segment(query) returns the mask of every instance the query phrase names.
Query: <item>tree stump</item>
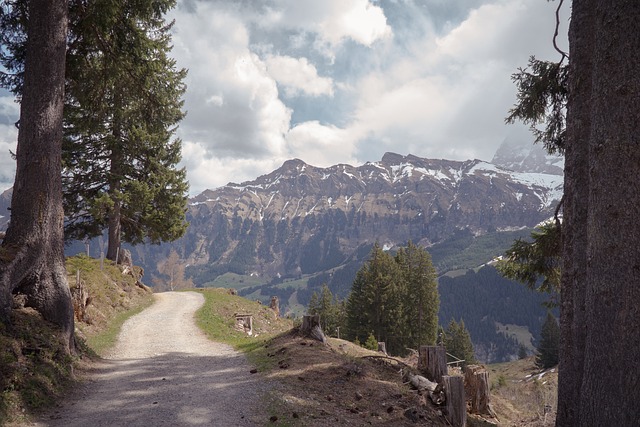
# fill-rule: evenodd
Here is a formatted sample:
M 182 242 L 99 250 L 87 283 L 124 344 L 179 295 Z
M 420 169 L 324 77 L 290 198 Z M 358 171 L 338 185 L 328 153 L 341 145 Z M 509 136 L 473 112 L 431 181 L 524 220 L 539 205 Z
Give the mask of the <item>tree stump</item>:
M 250 336 L 253 335 L 253 316 L 250 314 L 235 314 L 236 328 L 238 330 L 246 333 Z
M 270 308 L 274 311 L 276 319 L 279 318 L 280 314 L 279 309 L 279 300 L 277 296 L 272 296 L 270 302 Z
M 442 381 L 442 377 L 447 374 L 446 353 L 446 349 L 442 346 L 419 346 L 418 363 L 418 370 L 423 373 L 426 377 L 432 381 L 439 383 Z
M 320 315 L 304 315 L 303 318 L 303 322 L 300 328 L 300 332 L 304 335 L 312 338 L 322 342 L 322 343 L 326 343 L 326 338 L 321 328 L 320 323 Z
M 77 274 L 75 287 L 70 289 L 71 293 L 74 314 L 76 319 L 82 322 L 87 320 L 86 308 L 91 303 L 91 298 L 87 289 L 86 289 L 84 281 L 80 280 L 79 272 L 78 270 Z
M 450 376 L 446 375 L 442 377 L 446 395 L 446 418 L 453 427 L 466 427 L 467 410 L 464 387 L 464 378 L 461 376 Z
M 465 393 L 471 404 L 470 412 L 494 417 L 495 415 L 490 406 L 489 375 L 485 368 L 479 365 L 470 365 L 465 368 Z
M 386 342 L 378 342 L 378 351 L 386 355 L 388 354 L 386 350 Z

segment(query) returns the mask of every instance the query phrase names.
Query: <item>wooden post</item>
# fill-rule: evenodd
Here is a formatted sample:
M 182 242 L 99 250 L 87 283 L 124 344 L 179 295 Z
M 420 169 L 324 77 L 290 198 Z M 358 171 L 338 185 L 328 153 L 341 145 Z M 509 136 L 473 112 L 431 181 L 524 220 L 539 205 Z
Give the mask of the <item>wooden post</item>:
M 308 336 L 321 342 L 326 343 L 326 338 L 321 328 L 320 323 L 320 315 L 303 315 L 303 322 L 300 331 L 303 335 Z
M 465 391 L 468 399 L 470 400 L 471 408 L 470 412 L 484 415 L 495 416 L 490 406 L 489 377 L 488 373 L 484 367 L 479 365 L 468 365 L 465 369 Z
M 446 353 L 446 349 L 442 346 L 419 346 L 418 366 L 418 370 L 424 374 L 429 380 L 439 383 L 442 381 L 442 377 L 447 374 Z
M 446 418 L 453 427 L 466 427 L 467 411 L 464 388 L 464 378 L 461 376 L 450 376 L 446 375 L 442 377 L 446 395 Z
M 270 302 L 270 308 L 274 311 L 276 319 L 279 318 L 280 314 L 279 309 L 279 300 L 277 296 L 272 296 Z

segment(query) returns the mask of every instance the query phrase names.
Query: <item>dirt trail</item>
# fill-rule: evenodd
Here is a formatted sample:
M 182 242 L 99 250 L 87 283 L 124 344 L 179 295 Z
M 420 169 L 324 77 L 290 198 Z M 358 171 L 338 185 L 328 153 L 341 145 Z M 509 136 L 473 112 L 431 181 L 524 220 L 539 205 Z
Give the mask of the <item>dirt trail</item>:
M 257 418 L 260 397 L 267 388 L 257 375 L 252 375 L 244 357 L 226 345 L 209 341 L 195 324 L 193 314 L 204 302 L 204 296 L 195 292 L 155 294 L 155 304 L 125 322 L 117 344 L 108 357 L 65 405 L 35 426 L 95 427 L 106 426 L 216 426 L 226 427 L 263 425 L 265 414 Z

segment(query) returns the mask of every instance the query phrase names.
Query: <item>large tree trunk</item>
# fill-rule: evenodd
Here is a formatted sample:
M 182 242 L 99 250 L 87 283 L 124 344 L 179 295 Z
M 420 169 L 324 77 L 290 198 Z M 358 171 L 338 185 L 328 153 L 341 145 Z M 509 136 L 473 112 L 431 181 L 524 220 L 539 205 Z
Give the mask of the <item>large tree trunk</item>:
M 562 335 L 557 426 L 599 425 L 636 425 L 640 417 L 640 389 L 635 365 L 640 354 L 640 287 L 637 282 L 640 275 L 640 224 L 637 219 L 640 212 L 640 122 L 637 115 L 640 110 L 640 2 L 633 0 L 612 0 L 608 2 L 574 1 L 570 34 L 571 54 L 571 82 L 568 110 L 567 185 L 564 192 L 571 199 L 565 219 L 565 241 L 561 321 Z
M 587 307 L 587 331 L 581 394 L 581 425 L 637 425 L 640 419 L 640 381 L 636 372 L 640 349 L 640 228 L 640 53 L 640 3 L 636 0 L 612 0 L 605 2 L 595 2 L 595 27 L 589 29 L 597 35 L 593 53 L 593 83 L 591 134 L 589 142 L 589 202 L 586 297 Z
M 590 73 L 592 69 L 591 51 L 594 41 L 595 33 L 593 29 L 593 0 L 582 1 L 573 3 L 570 29 L 571 53 L 569 79 L 569 97 L 567 113 L 567 143 L 565 155 L 565 167 L 562 235 L 563 247 L 563 260 L 561 286 L 561 303 L 560 312 L 561 344 L 559 354 L 559 372 L 557 424 L 567 426 L 576 425 L 578 413 L 577 409 L 582 381 L 583 355 L 587 325 L 585 321 L 585 288 L 587 265 L 586 251 L 587 247 L 587 224 L 589 180 L 588 175 L 589 161 L 588 142 L 590 134 L 590 100 L 592 89 Z
M 29 5 L 29 16 L 27 48 L 17 150 L 17 167 L 11 206 L 11 221 L 2 245 L 2 253 L 0 259 L 2 295 L 1 300 L 3 320 L 8 321 L 12 292 L 26 295 L 25 305 L 35 308 L 46 319 L 58 325 L 71 348 L 73 344 L 73 310 L 64 262 L 63 241 L 63 219 L 61 172 L 61 154 L 67 24 L 67 2 L 63 0 L 30 0 Z

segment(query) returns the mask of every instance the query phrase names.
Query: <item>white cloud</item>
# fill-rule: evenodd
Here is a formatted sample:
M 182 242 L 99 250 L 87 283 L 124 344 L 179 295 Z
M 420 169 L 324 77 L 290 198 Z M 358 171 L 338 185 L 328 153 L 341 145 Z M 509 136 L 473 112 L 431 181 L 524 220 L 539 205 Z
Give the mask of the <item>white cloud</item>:
M 197 2 L 190 5 L 196 10 L 180 8 L 172 13 L 176 21 L 173 38 L 174 47 L 173 54 L 178 59 L 178 65 L 189 69 L 185 107 L 189 113 L 180 126 L 180 134 L 185 142 L 196 143 L 203 147 L 205 156 L 228 156 L 258 158 L 280 156 L 285 152 L 284 137 L 289 127 L 291 112 L 279 98 L 276 82 L 268 73 L 264 62 L 249 49 L 249 33 L 246 25 L 239 17 L 231 12 L 215 8 L 215 4 Z
M 340 163 L 357 163 L 355 156 L 356 150 L 356 144 L 359 139 L 359 135 L 354 135 L 352 130 L 348 131 L 337 127 L 333 125 L 325 125 L 321 124 L 317 121 L 308 121 L 300 124 L 292 128 L 287 135 L 287 141 L 289 148 L 294 155 L 291 157 L 297 157 L 315 166 L 326 167 Z
M 287 96 L 295 96 L 302 94 L 313 96 L 320 96 L 322 95 L 333 96 L 334 92 L 332 78 L 320 77 L 315 66 L 309 62 L 307 58 L 295 58 L 288 56 L 279 56 L 269 55 L 265 60 L 268 72 L 279 84 L 283 86 Z
M 382 8 L 373 4 L 368 0 L 276 0 L 275 5 L 268 17 L 262 24 L 271 27 L 296 29 L 316 33 L 318 37 L 316 48 L 331 57 L 335 48 L 348 39 L 365 46 L 371 47 L 376 41 L 390 37 L 392 33 L 392 29 L 388 24 Z

